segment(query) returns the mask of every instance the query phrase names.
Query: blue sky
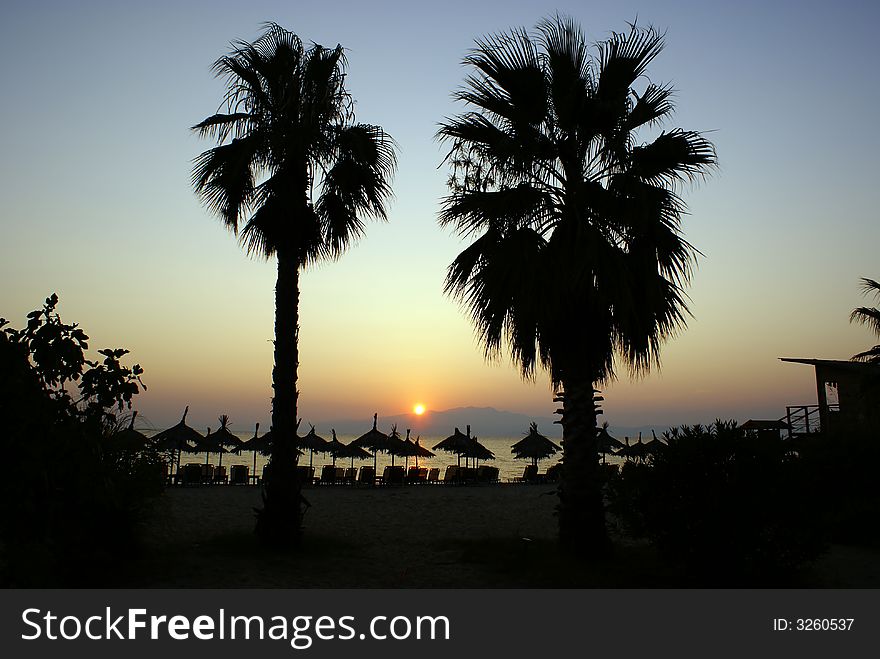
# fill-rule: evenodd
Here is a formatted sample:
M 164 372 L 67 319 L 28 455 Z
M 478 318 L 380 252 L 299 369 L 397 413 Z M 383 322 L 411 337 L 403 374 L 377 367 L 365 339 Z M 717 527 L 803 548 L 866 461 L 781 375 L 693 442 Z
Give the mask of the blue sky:
M 849 311 L 860 304 L 858 277 L 878 277 L 878 83 L 876 46 L 877 8 L 867 3 L 658 2 L 640 3 L 445 2 L 344 2 L 308 4 L 299 2 L 7 3 L 0 15 L 0 75 L 5 92 L 0 111 L 2 221 L 0 314 L 17 323 L 51 291 L 60 293 L 64 317 L 84 325 L 96 346 L 125 345 L 145 368 L 149 390 L 141 399 L 142 414 L 158 426 L 173 420 L 188 401 L 196 422 L 227 412 L 243 426 L 268 419 L 274 266 L 250 260 L 195 198 L 188 179 L 192 158 L 210 145 L 189 133 L 190 126 L 217 109 L 224 89 L 209 68 L 234 39 L 253 40 L 266 20 L 275 21 L 309 41 L 348 48 L 349 83 L 360 121 L 381 124 L 401 146 L 390 222 L 368 226 L 367 237 L 340 261 L 310 270 L 303 279 L 300 384 L 303 413 L 315 422 L 329 415 L 370 417 L 374 407 L 394 415 L 420 400 L 437 409 L 462 405 L 486 405 L 548 416 L 554 408 L 544 379 L 524 384 L 508 362 L 485 365 L 466 317 L 441 291 L 445 267 L 464 244 L 436 226 L 437 201 L 445 194 L 442 148 L 432 137 L 440 120 L 461 110 L 449 96 L 467 73 L 460 63 L 476 37 L 515 26 L 529 26 L 556 12 L 573 16 L 596 41 L 634 19 L 666 31 L 667 48 L 648 70 L 652 81 L 672 82 L 677 90 L 674 126 L 711 132 L 721 166 L 709 180 L 685 191 L 691 214 L 685 222 L 686 237 L 704 253 L 690 291 L 694 317 L 688 330 L 665 348 L 663 371 L 633 384 L 623 375 L 607 394 L 608 421 L 624 425 L 705 421 L 720 416 L 771 418 L 784 414 L 784 405 L 813 402 L 809 369 L 776 362 L 778 356 L 844 358 L 876 342 L 866 329 L 848 325 Z

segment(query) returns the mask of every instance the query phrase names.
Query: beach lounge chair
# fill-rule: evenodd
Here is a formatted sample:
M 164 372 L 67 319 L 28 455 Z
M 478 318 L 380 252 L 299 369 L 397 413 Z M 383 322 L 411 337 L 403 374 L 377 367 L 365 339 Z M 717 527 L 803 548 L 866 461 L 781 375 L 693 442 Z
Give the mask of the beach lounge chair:
M 375 485 L 375 471 L 374 467 L 370 466 L 361 466 L 358 479 L 359 484 Z
M 197 485 L 202 483 L 202 465 L 198 463 L 183 464 L 181 482 L 184 485 Z
M 299 465 L 297 467 L 297 471 L 301 485 L 305 486 L 314 484 L 315 481 L 314 476 L 314 467 Z
M 427 481 L 428 469 L 423 467 L 419 467 L 417 475 L 416 482 L 420 483 L 424 483 Z
M 493 483 L 498 482 L 499 468 L 487 465 L 483 465 L 478 467 L 476 476 L 478 482 Z
M 324 485 L 329 484 L 335 484 L 337 471 L 336 467 L 332 465 L 324 465 L 321 471 L 320 484 Z
M 459 482 L 472 482 L 476 480 L 476 469 L 472 467 L 459 467 L 457 478 Z
M 536 482 L 537 478 L 537 465 L 528 464 L 524 469 L 522 477 L 514 478 L 512 482 L 527 483 Z
M 222 465 L 217 467 L 213 470 L 212 483 L 222 483 L 224 484 L 228 482 L 227 467 Z
M 382 482 L 387 485 L 403 485 L 405 478 L 405 471 L 403 466 L 396 465 L 398 466 L 386 466 L 383 472 Z
M 207 464 L 201 464 L 201 482 L 206 484 L 210 484 L 213 480 L 214 474 L 214 465 L 209 463 Z
M 344 482 L 347 484 L 354 484 L 357 479 L 357 468 L 352 467 L 348 468 L 345 468 L 344 475 Z
M 232 485 L 247 485 L 249 482 L 249 467 L 245 465 L 233 465 L 230 469 L 230 476 L 229 483 Z
M 448 465 L 443 480 L 443 484 L 450 484 L 458 482 L 458 473 L 460 468 L 456 465 Z
M 439 476 L 439 468 L 432 468 L 428 471 L 427 478 L 427 482 L 432 483 L 437 483 L 440 481 Z

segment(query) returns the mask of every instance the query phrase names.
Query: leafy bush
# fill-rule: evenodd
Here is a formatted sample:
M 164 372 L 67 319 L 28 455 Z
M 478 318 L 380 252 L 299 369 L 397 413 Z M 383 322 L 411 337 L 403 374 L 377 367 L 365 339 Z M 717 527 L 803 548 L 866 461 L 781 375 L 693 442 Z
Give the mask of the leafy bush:
M 126 368 L 118 361 L 128 352 L 123 349 L 101 350 L 102 362 L 87 360 L 88 336 L 76 326 L 63 323 L 55 310 L 59 298 L 52 294 L 41 309 L 28 314 L 27 326 L 20 330 L 8 329 L 6 319 L 0 319 L 0 392 L 4 433 L 0 434 L 0 450 L 12 459 L 0 481 L 0 582 L 7 585 L 32 586 L 94 584 L 107 575 L 107 569 L 134 547 L 133 539 L 138 513 L 149 496 L 162 489 L 158 456 L 148 451 L 133 453 L 115 445 L 112 437 L 120 422 L 119 414 L 131 407 L 132 398 L 139 392 L 141 367 Z
M 765 583 L 785 575 L 821 554 L 825 546 L 825 524 L 821 502 L 808 470 L 785 440 L 749 437 L 733 422 L 716 421 L 711 427 L 683 426 L 663 434 L 668 445 L 642 463 L 627 463 L 609 485 L 611 512 L 616 513 L 629 532 L 649 539 L 666 559 L 680 563 L 703 583 L 724 584 Z

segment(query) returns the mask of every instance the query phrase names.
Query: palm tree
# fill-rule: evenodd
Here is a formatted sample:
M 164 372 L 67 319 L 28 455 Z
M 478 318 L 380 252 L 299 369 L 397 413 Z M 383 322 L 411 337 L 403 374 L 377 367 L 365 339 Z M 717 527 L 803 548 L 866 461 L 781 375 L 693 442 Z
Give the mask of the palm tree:
M 386 219 L 386 204 L 396 163 L 393 140 L 378 126 L 354 123 L 354 104 L 344 85 L 346 62 L 342 46 L 329 49 L 313 43 L 307 49 L 296 35 L 270 22 L 262 36 L 253 43 L 235 42 L 230 53 L 214 62 L 213 73 L 226 81 L 227 90 L 219 111 L 192 128 L 201 136 L 216 139 L 217 145 L 196 158 L 191 182 L 207 207 L 238 237 L 249 254 L 267 259 L 277 257 L 277 269 L 272 416 L 272 450 L 264 492 L 264 508 L 258 512 L 257 533 L 266 540 L 284 544 L 298 541 L 301 533 L 302 501 L 296 469 L 295 430 L 297 413 L 298 319 L 299 279 L 301 268 L 322 259 L 336 259 L 364 231 L 363 216 Z
M 860 307 L 853 310 L 850 317 L 850 322 L 854 322 L 865 325 L 871 329 L 880 338 L 880 310 L 872 307 Z M 857 354 L 852 357 L 853 360 L 866 362 L 876 364 L 880 364 L 880 345 L 876 345 L 866 351 Z M 880 283 L 868 278 L 863 278 L 861 286 L 864 295 L 868 296 L 872 294 L 876 299 L 880 300 Z
M 699 133 L 677 129 L 660 133 L 649 143 L 637 143 L 638 130 L 654 128 L 672 113 L 672 87 L 646 82 L 640 94 L 633 87 L 663 47 L 663 35 L 636 26 L 599 44 L 597 56 L 592 55 L 582 31 L 572 20 L 558 18 L 541 22 L 532 35 L 521 29 L 479 40 L 464 62 L 472 70 L 456 97 L 470 109 L 442 123 L 437 136 L 450 147 L 447 157 L 451 164 L 450 193 L 444 200 L 438 221 L 475 240 L 449 265 L 445 289 L 468 309 L 488 358 L 497 358 L 506 344 L 525 378 L 533 378 L 538 364 L 549 371 L 552 386 L 560 389 L 564 452 L 559 511 L 560 540 L 584 553 L 604 554 L 608 547 L 597 467 L 596 416 L 599 412 L 596 386 L 614 378 L 616 358 L 638 375 L 659 364 L 660 344 L 684 326 L 687 309 L 683 289 L 690 277 L 696 250 L 681 237 L 680 220 L 686 206 L 676 192 L 677 185 L 705 175 L 716 160 L 713 145 Z

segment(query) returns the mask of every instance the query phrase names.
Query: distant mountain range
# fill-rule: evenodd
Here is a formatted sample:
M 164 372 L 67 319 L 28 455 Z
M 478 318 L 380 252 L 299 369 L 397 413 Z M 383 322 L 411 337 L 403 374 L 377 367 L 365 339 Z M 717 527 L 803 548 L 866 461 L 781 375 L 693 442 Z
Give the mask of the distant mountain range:
M 518 439 L 528 434 L 530 422 L 536 422 L 540 433 L 552 439 L 561 439 L 561 426 L 555 422 L 559 417 L 544 417 L 499 410 L 489 407 L 460 407 L 441 411 L 430 410 L 421 415 L 410 413 L 378 417 L 378 429 L 387 434 L 395 423 L 401 435 L 405 436 L 407 429 L 412 429 L 412 436 L 439 438 L 451 435 L 456 427 L 465 433 L 467 425 L 471 425 L 471 434 L 478 437 L 492 438 L 499 437 Z M 318 430 L 319 434 L 329 437 L 329 429 L 333 427 L 340 436 L 360 435 L 368 431 L 372 423 L 372 418 L 362 419 L 345 419 L 322 421 Z M 612 427 L 610 432 L 616 437 L 629 436 L 635 438 L 640 431 L 650 438 L 651 426 L 634 428 Z M 305 418 L 299 434 L 303 434 L 309 429 Z M 662 428 L 657 427 L 658 435 Z

